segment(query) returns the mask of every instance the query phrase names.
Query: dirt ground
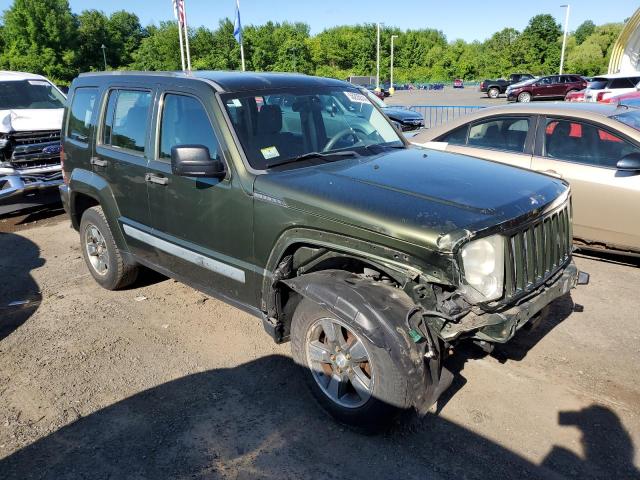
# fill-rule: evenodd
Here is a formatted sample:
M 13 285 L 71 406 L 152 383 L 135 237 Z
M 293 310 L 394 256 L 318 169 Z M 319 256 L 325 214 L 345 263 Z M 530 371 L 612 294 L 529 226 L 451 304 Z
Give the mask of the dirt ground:
M 81 258 L 78 237 L 63 216 L 54 216 L 0 235 L 0 479 L 130 479 L 369 478 L 474 479 L 599 478 L 640 479 L 640 268 L 611 261 L 576 258 L 580 267 L 591 274 L 591 284 L 554 303 L 550 317 L 489 356 L 471 347 L 461 348 L 451 363 L 457 377 L 434 414 L 421 418 L 406 414 L 385 434 L 366 437 L 336 424 L 319 409 L 305 389 L 300 372 L 291 359 L 288 345 L 275 346 L 256 319 L 172 280 L 148 272 L 133 288 L 119 292 L 106 292 L 93 282 Z

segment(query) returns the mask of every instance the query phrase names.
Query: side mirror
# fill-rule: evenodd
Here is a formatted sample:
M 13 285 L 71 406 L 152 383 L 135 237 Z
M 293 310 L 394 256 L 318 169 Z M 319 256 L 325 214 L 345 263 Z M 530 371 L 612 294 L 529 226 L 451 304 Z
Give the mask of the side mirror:
M 210 153 L 208 148 L 202 145 L 178 145 L 171 148 L 171 159 L 172 173 L 179 176 L 219 178 L 225 175 L 225 167 L 223 162 L 217 159 L 211 160 Z
M 632 153 L 627 155 L 617 162 L 616 168 L 621 171 L 632 172 L 640 173 L 640 153 Z

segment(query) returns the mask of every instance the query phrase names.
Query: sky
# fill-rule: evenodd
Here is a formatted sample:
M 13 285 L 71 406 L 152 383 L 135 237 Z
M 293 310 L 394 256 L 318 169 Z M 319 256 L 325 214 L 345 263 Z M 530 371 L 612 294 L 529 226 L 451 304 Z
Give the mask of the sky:
M 403 29 L 416 28 L 433 28 L 443 31 L 449 40 L 462 39 L 467 41 L 484 40 L 503 28 L 510 26 L 522 31 L 532 16 L 541 13 L 549 13 L 555 16 L 559 23 L 564 23 L 564 9 L 559 6 L 568 0 L 457 0 L 416 0 L 410 1 L 373 0 L 240 0 L 242 24 L 262 24 L 269 20 L 278 21 L 301 21 L 310 24 L 312 35 L 326 28 L 337 25 L 380 22 Z M 72 10 L 77 13 L 85 9 L 98 9 L 108 13 L 122 9 L 134 12 L 139 16 L 143 25 L 173 19 L 172 0 L 70 0 Z M 585 20 L 589 19 L 598 24 L 622 21 L 632 15 L 639 5 L 637 0 L 572 0 L 569 30 L 573 30 Z M 235 14 L 235 0 L 186 0 L 189 25 L 216 28 L 219 20 L 226 17 L 233 18 Z M 12 4 L 12 0 L 0 0 L 0 9 L 4 10 Z

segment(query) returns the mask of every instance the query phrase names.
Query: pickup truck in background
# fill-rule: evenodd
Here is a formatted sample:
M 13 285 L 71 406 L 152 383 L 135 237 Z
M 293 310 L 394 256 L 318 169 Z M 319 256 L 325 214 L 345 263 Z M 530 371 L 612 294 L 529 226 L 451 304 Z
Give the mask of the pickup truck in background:
M 5 71 L 0 73 L 0 216 L 26 208 L 60 201 L 58 187 L 62 182 L 60 134 L 65 98 L 64 94 L 46 78 L 39 75 L 27 73 Z
M 530 74 L 517 73 L 515 74 L 511 74 L 508 79 L 499 79 L 495 80 L 487 79 L 483 80 L 480 84 L 480 91 L 487 94 L 488 97 L 493 98 L 498 98 L 500 94 L 504 94 L 508 86 L 521 82 L 536 78 Z

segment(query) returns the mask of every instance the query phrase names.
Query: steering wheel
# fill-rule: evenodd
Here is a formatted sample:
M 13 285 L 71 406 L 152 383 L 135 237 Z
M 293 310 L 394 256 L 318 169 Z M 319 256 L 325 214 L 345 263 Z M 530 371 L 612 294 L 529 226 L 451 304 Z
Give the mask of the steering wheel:
M 345 138 L 351 137 L 357 140 L 352 144 L 355 145 L 361 143 L 366 139 L 365 133 L 358 129 L 347 128 L 340 131 L 333 136 L 327 143 L 323 149 L 325 152 L 330 150 L 334 148 L 337 143 L 341 140 Z

